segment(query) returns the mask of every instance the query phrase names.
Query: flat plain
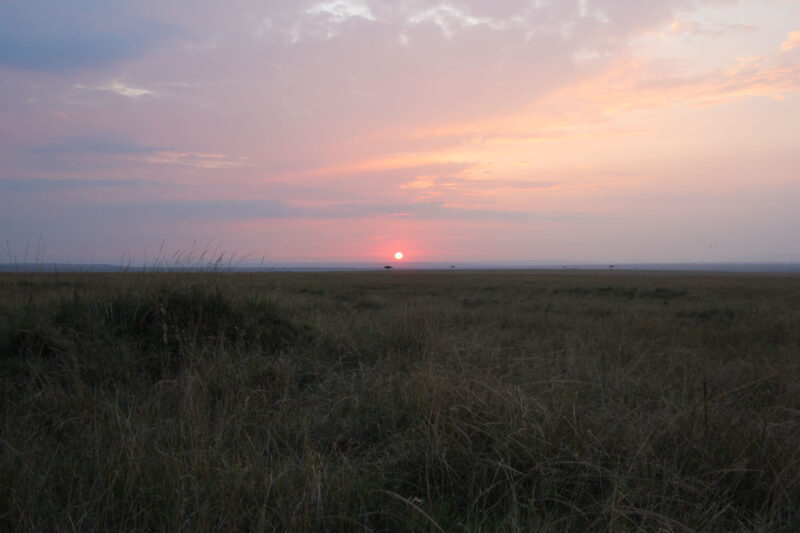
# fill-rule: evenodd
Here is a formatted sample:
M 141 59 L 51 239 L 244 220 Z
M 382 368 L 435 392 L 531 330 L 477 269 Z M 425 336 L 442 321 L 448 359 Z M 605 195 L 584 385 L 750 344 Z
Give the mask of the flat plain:
M 0 530 L 376 531 L 800 531 L 800 275 L 568 271 L 395 271 L 387 272 L 289 273 L 232 273 L 2 274 L 0 287 Z

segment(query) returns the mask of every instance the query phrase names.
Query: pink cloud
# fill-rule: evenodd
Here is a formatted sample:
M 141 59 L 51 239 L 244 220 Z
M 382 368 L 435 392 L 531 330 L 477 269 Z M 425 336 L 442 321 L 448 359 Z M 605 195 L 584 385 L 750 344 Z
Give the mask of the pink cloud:
M 563 107 L 568 102 L 574 102 L 573 113 L 584 113 L 584 120 L 589 116 L 599 114 L 612 116 L 629 109 L 658 109 L 681 103 L 702 107 L 753 96 L 763 96 L 779 100 L 789 94 L 800 93 L 800 63 L 783 63 L 770 58 L 740 58 L 735 65 L 694 76 L 668 75 L 656 76 L 638 61 L 631 59 L 620 60 L 614 67 L 565 89 L 551 99 L 547 105 L 553 108 Z
M 789 33 L 785 41 L 781 45 L 781 51 L 786 51 L 794 49 L 800 47 L 800 31 L 795 31 L 790 33 Z
M 147 163 L 177 165 L 192 167 L 211 170 L 240 168 L 248 166 L 244 158 L 233 158 L 221 153 L 175 152 L 177 151 L 159 151 L 146 157 Z
M 717 38 L 732 34 L 752 32 L 757 28 L 753 24 L 745 23 L 728 24 L 691 21 L 684 21 L 674 20 L 669 29 L 669 32 L 674 35 L 688 35 L 692 37 L 706 37 Z

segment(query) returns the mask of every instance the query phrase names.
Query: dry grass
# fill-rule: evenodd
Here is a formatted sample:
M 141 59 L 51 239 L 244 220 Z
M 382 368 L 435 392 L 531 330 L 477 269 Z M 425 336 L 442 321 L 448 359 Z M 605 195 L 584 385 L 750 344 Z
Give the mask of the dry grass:
M 397 272 L 282 274 L 9 274 L 0 277 L 0 530 L 510 531 L 612 530 L 617 531 L 797 531 L 800 519 L 800 276 L 557 272 Z

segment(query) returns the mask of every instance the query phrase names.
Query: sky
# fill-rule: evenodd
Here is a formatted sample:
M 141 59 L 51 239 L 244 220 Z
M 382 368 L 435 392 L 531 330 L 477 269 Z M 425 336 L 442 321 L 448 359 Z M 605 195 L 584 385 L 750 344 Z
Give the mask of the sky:
M 209 252 L 245 261 L 389 262 L 401 250 L 406 261 L 655 262 L 800 261 L 800 0 L 219 0 L 70 0 L 0 0 L 0 233 L 6 258 L 65 262 L 136 262 Z

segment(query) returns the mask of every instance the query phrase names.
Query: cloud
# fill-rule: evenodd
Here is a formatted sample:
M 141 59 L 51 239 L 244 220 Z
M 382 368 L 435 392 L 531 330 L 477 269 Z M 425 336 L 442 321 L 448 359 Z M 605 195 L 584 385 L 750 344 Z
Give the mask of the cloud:
M 146 158 L 147 163 L 185 166 L 206 169 L 224 169 L 241 168 L 249 165 L 244 158 L 233 158 L 221 153 L 182 152 L 176 151 L 158 151 Z
M 541 109 L 563 109 L 569 104 L 572 117 L 584 121 L 592 117 L 604 116 L 608 117 L 626 110 L 663 108 L 678 104 L 683 104 L 694 107 L 706 107 L 748 97 L 763 96 L 778 100 L 789 94 L 800 93 L 800 64 L 780 61 L 766 57 L 739 58 L 733 66 L 690 76 L 656 70 L 631 59 L 619 60 L 615 66 L 560 91 L 540 104 Z
M 164 24 L 139 19 L 120 3 L 100 0 L 72 0 L 68 2 L 53 2 L 44 0 L 0 1 L 0 65 L 35 71 L 60 71 L 97 68 L 135 57 L 159 42 L 175 30 Z
M 390 203 L 338 204 L 320 207 L 298 207 L 295 216 L 306 218 L 341 219 L 351 219 L 381 217 L 403 218 L 415 220 L 434 220 L 457 219 L 484 220 L 518 220 L 544 218 L 540 213 L 512 210 L 500 210 L 476 208 L 466 208 L 449 206 L 442 202 L 434 201 L 403 203 L 394 204 Z
M 440 5 L 423 10 L 410 16 L 407 20 L 414 25 L 426 23 L 431 23 L 437 26 L 445 36 L 449 38 L 453 36 L 457 30 L 463 30 L 478 26 L 484 26 L 491 29 L 502 30 L 513 24 L 519 25 L 523 22 L 521 17 L 517 16 L 509 21 L 496 20 L 488 17 L 475 16 L 464 10 L 449 4 L 440 4 Z
M 133 220 L 146 217 L 150 220 L 162 220 L 166 222 L 192 220 L 225 221 L 269 219 L 309 219 L 336 220 L 386 218 L 417 220 L 485 220 L 508 221 L 543 220 L 585 220 L 591 216 L 585 212 L 571 211 L 538 212 L 528 211 L 476 208 L 451 206 L 438 201 L 395 203 L 331 203 L 311 206 L 289 203 L 279 199 L 250 200 L 228 199 L 213 200 L 159 200 L 103 206 L 89 205 L 73 209 L 91 216 L 111 220 Z
M 455 177 L 439 176 L 434 177 L 428 176 L 421 176 L 413 181 L 403 184 L 400 188 L 413 189 L 425 189 L 436 188 L 451 191 L 493 191 L 506 189 L 513 190 L 531 190 L 556 188 L 564 183 L 560 181 L 518 180 L 508 179 L 464 179 Z
M 717 38 L 732 34 L 753 32 L 757 28 L 752 24 L 747 23 L 725 24 L 727 23 L 711 22 L 682 21 L 676 20 L 670 25 L 669 32 L 674 35 L 679 35 L 684 34 L 693 37 L 704 37 Z
M 549 189 L 557 187 L 564 183 L 560 181 L 513 180 L 507 179 L 472 179 L 468 180 L 447 181 L 443 180 L 443 184 L 468 188 L 472 188 L 484 190 L 489 189 L 511 189 L 520 190 Z
M 668 100 L 677 101 L 682 100 L 694 105 L 703 106 L 713 105 L 730 100 L 751 96 L 764 96 L 779 99 L 787 94 L 800 92 L 800 64 L 780 64 L 769 58 L 740 58 L 732 68 L 718 70 L 705 75 L 684 78 L 678 77 L 649 81 L 640 85 L 644 96 L 651 91 L 663 91 L 662 96 L 666 96 Z
M 229 66 L 221 61 L 212 68 L 230 82 L 220 94 L 232 101 L 230 123 L 237 123 L 245 150 L 260 151 L 259 159 L 270 159 L 271 168 L 307 168 L 316 164 L 327 165 L 362 158 L 368 149 L 383 154 L 465 144 L 463 139 L 413 139 L 414 132 L 524 113 L 541 100 L 611 65 L 614 58 L 629 53 L 629 39 L 645 32 L 661 29 L 675 18 L 679 8 L 687 7 L 687 0 L 648 2 L 589 0 L 582 11 L 580 2 L 533 2 L 525 0 L 437 2 L 412 1 L 396 2 L 374 0 L 367 2 L 299 2 L 293 11 L 285 1 L 281 8 L 253 7 L 252 21 L 270 20 L 270 30 L 256 42 L 239 43 L 243 51 Z M 572 59 L 578 51 L 594 58 L 585 65 Z M 354 5 L 367 7 L 372 18 L 357 16 Z M 223 58 L 227 44 L 223 38 L 218 55 Z M 247 69 L 247 83 L 235 83 L 244 76 L 242 69 Z M 533 132 L 541 129 L 535 121 L 527 127 Z M 339 23 L 329 11 L 342 12 Z M 570 36 L 562 35 L 561 28 L 572 28 Z
M 13 192 L 40 192 L 102 188 L 124 188 L 144 185 L 155 186 L 162 186 L 163 184 L 152 180 L 134 179 L 122 179 L 118 180 L 104 179 L 47 178 L 0 178 L 0 191 Z
M 96 135 L 67 137 L 45 144 L 39 145 L 20 151 L 19 153 L 36 157 L 39 163 L 49 162 L 54 163 L 82 161 L 85 168 L 95 168 L 97 161 L 90 159 L 86 156 L 131 156 L 147 163 L 159 165 L 173 165 L 211 170 L 241 168 L 250 166 L 245 158 L 235 158 L 222 153 L 209 153 L 189 151 L 180 151 L 145 145 L 116 134 Z
M 114 134 L 105 135 L 96 135 L 65 137 L 51 143 L 39 145 L 22 151 L 23 154 L 36 155 L 69 155 L 73 154 L 84 155 L 129 155 L 155 153 L 158 149 L 135 142 Z
M 341 22 L 353 18 L 359 18 L 367 20 L 376 20 L 370 8 L 365 2 L 357 0 L 331 0 L 333 1 L 321 2 L 306 9 L 305 13 L 312 15 L 323 15 L 328 17 L 335 22 Z
M 796 31 L 789 33 L 785 41 L 781 44 L 780 51 L 788 51 L 800 47 L 800 31 Z
M 121 81 L 116 80 L 104 85 L 98 87 L 99 90 L 109 91 L 121 96 L 133 99 L 138 100 L 145 96 L 157 96 L 155 92 L 148 89 L 131 86 Z

